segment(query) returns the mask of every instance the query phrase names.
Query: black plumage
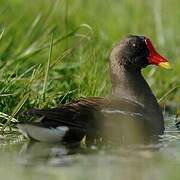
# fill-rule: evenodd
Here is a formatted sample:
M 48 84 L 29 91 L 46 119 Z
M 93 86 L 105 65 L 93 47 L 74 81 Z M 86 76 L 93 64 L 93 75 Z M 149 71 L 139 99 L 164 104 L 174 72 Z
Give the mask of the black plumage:
M 57 108 L 49 109 L 30 109 L 24 114 L 28 117 L 34 117 L 39 120 L 38 122 L 26 123 L 21 123 L 17 126 L 24 131 L 31 139 L 46 141 L 45 136 L 51 135 L 51 131 L 54 133 L 52 137 L 47 139 L 47 141 L 56 137 L 54 141 L 58 141 L 57 135 L 59 137 L 59 141 L 64 142 L 79 142 L 85 135 L 87 140 L 102 139 L 119 142 L 125 141 L 129 142 L 143 140 L 150 136 L 162 134 L 164 130 L 164 123 L 161 111 L 156 99 L 148 85 L 141 74 L 141 69 L 150 64 L 148 58 L 150 52 L 145 41 L 145 37 L 130 35 L 120 41 L 112 50 L 110 56 L 110 74 L 112 85 L 112 94 L 108 97 L 94 97 L 84 98 L 68 103 Z M 57 130 L 64 132 L 59 134 L 58 131 L 52 131 Z M 33 129 L 35 127 L 40 127 L 37 130 Z M 49 129 L 46 131 L 43 129 Z

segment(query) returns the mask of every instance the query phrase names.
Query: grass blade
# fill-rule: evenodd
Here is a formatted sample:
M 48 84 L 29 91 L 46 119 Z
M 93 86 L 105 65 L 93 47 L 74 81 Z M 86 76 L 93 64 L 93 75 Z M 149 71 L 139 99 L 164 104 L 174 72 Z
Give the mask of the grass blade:
M 2 133 L 4 130 L 10 123 L 14 118 L 15 116 L 19 111 L 27 100 L 29 96 L 29 94 L 26 94 L 21 100 L 15 108 L 12 113 L 11 116 L 10 115 L 7 121 L 4 125 L 1 130 Z
M 5 27 L 0 34 L 0 40 L 1 40 L 4 33 L 5 31 Z
M 0 112 L 0 118 L 6 119 L 6 120 L 10 119 L 10 117 L 12 122 L 18 122 L 18 120 L 14 118 L 11 118 L 12 117 L 2 112 Z
M 163 99 L 164 99 L 175 90 L 179 88 L 180 86 L 175 86 L 177 87 L 174 87 L 164 94 L 158 101 L 159 104 Z
M 45 99 L 46 87 L 47 89 L 48 76 L 50 65 L 52 55 L 53 41 L 53 35 L 52 33 L 51 40 L 49 53 L 48 60 L 45 71 L 44 83 L 43 88 L 43 96 Z

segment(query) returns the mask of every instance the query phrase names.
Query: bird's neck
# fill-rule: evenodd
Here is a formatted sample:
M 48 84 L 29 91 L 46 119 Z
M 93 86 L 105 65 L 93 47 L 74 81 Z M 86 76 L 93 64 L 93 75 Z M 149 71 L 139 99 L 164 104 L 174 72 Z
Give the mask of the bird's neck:
M 149 86 L 143 77 L 141 73 L 141 70 L 128 70 L 122 66 L 123 67 L 120 67 L 119 71 L 111 72 L 112 88 L 112 94 L 114 97 L 121 98 L 126 98 L 130 100 L 135 101 L 142 104 L 142 105 L 147 106 L 147 104 L 149 108 L 157 108 L 157 106 L 159 110 L 159 106 L 156 99 Z

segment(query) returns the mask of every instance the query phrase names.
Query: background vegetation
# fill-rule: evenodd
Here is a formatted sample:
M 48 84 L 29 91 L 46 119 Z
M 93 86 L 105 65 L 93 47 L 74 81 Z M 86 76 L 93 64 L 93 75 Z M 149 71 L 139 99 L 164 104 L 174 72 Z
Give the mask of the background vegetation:
M 0 0 L 1 5 L 0 8 L 0 99 L 1 123 L 8 118 L 5 114 L 15 116 L 18 111 L 23 111 L 31 107 L 35 107 L 39 108 L 56 106 L 60 103 L 64 103 L 72 99 L 82 96 L 107 96 L 110 90 L 108 71 L 108 57 L 111 47 L 123 36 L 127 34 L 136 34 L 148 36 L 154 43 L 156 47 L 164 56 L 168 58 L 173 66 L 173 70 L 165 70 L 153 67 L 148 67 L 144 72 L 145 76 L 161 103 L 167 104 L 169 102 L 173 103 L 177 107 L 180 100 L 180 89 L 179 91 L 180 79 L 179 73 L 180 71 L 180 37 L 179 32 L 180 26 L 179 19 L 180 21 L 179 0 L 173 0 L 108 0 L 104 1 L 98 0 L 32 0 L 25 1 L 21 0 Z M 9 126 L 10 118 L 6 124 Z

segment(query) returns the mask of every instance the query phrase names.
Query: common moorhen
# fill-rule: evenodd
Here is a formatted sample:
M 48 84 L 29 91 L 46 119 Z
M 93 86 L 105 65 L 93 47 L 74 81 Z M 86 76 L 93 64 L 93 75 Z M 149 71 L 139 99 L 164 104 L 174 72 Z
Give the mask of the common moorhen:
M 163 134 L 164 126 L 163 115 L 155 97 L 147 83 L 144 79 L 141 73 L 141 69 L 151 64 L 166 68 L 170 68 L 170 65 L 167 60 L 158 53 L 154 48 L 150 40 L 144 36 L 128 35 L 115 45 L 111 52 L 109 65 L 110 67 L 110 74 L 112 85 L 112 94 L 108 97 L 94 97 L 84 98 L 64 104 L 57 108 L 49 109 L 31 109 L 26 112 L 27 117 L 35 117 L 36 121 L 29 123 L 19 123 L 17 126 L 31 139 L 49 142 L 80 142 L 84 136 L 87 140 L 98 139 L 105 139 L 114 141 L 121 141 L 132 140 L 132 137 L 144 138 L 146 136 L 158 135 Z

